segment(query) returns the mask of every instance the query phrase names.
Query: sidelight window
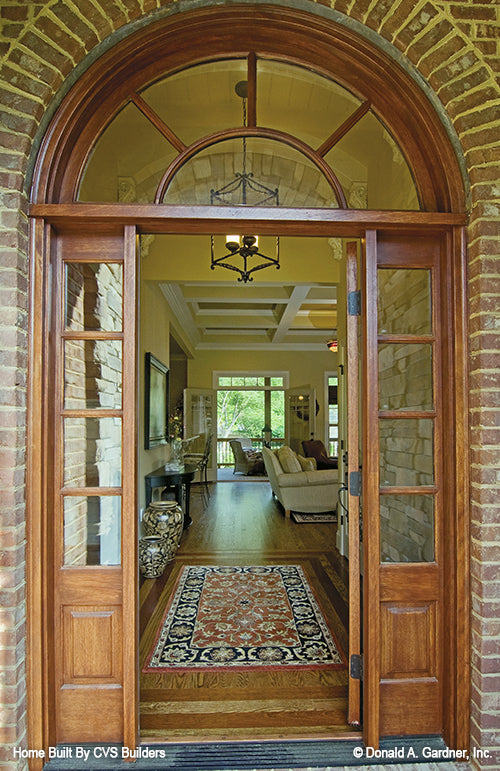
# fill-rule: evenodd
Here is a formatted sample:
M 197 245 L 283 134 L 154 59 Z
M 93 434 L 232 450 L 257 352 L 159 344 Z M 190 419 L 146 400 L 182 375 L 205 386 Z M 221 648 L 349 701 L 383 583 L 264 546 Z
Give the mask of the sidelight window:
M 378 342 L 380 493 L 380 545 L 382 562 L 427 562 L 435 559 L 434 519 L 436 486 L 435 429 L 436 411 L 435 378 L 433 369 L 436 358 L 436 339 L 433 332 L 433 309 L 431 299 L 432 273 L 427 269 L 379 268 L 378 273 Z

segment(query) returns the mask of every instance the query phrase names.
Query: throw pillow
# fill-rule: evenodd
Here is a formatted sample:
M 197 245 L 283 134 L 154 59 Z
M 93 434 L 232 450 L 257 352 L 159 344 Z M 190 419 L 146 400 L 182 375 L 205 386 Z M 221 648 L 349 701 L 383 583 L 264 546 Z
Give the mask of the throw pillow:
M 286 446 L 282 446 L 278 451 L 278 457 L 280 464 L 282 468 L 285 473 L 291 473 L 300 472 L 302 469 L 297 457 L 296 453 L 292 451 L 290 447 Z
M 303 471 L 313 471 L 317 469 L 316 460 L 313 458 L 308 458 L 304 457 L 299 454 L 297 457 L 299 461 L 301 467 Z

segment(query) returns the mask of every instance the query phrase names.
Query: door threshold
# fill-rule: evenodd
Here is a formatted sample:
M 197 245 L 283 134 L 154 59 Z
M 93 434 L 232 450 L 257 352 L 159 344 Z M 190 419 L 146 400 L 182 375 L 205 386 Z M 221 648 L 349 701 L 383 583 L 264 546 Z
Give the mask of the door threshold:
M 261 742 L 270 743 L 274 742 L 323 741 L 362 741 L 362 731 L 349 728 L 344 731 L 332 731 L 320 733 L 301 733 L 299 729 L 288 735 L 275 729 L 267 734 L 257 731 L 252 735 L 234 733 L 230 735 L 226 732 L 222 732 L 218 735 L 214 733 L 204 737 L 194 735 L 176 735 L 172 733 L 166 736 L 164 731 L 156 733 L 146 733 L 140 737 L 140 745 L 202 744 L 216 743 L 221 744 L 235 743 L 239 744 Z
M 375 751 L 365 747 L 360 739 L 336 739 L 269 741 L 143 744 L 131 751 L 119 744 L 86 744 L 57 745 L 58 757 L 51 760 L 44 766 L 44 771 L 131 771 L 130 760 L 135 760 L 133 771 L 226 771 L 265 771 L 269 769 L 323 769 L 330 766 L 371 766 L 382 768 L 394 765 L 447 762 L 458 760 L 465 761 L 469 758 L 457 758 L 453 750 L 448 749 L 440 736 L 396 737 L 381 740 L 379 750 Z

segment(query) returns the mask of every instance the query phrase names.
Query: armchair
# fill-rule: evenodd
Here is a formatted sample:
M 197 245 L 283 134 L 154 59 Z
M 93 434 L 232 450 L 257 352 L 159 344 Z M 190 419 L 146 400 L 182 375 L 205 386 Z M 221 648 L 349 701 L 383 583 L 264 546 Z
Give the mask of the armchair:
M 305 456 L 316 459 L 317 469 L 338 469 L 338 457 L 327 456 L 326 448 L 321 440 L 302 440 L 302 446 Z
M 243 449 L 241 440 L 230 440 L 229 444 L 232 450 L 234 458 L 234 464 L 233 475 L 237 472 L 241 472 L 246 475 L 250 475 L 254 473 L 259 473 L 263 467 L 262 455 L 254 450 L 248 449 Z

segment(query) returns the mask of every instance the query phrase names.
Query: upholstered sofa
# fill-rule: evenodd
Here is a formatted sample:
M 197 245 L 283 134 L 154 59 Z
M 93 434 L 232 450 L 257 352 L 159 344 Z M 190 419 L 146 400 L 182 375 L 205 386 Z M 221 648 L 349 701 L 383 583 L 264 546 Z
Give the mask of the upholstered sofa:
M 295 453 L 288 447 L 284 446 L 276 450 L 270 450 L 264 446 L 262 451 L 264 463 L 273 493 L 280 502 L 285 510 L 285 516 L 289 517 L 291 512 L 316 513 L 335 510 L 337 502 L 338 488 L 338 470 L 317 470 L 314 459 L 303 458 Z

